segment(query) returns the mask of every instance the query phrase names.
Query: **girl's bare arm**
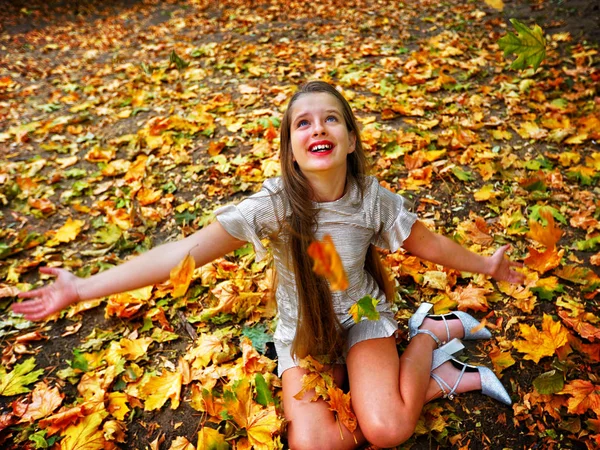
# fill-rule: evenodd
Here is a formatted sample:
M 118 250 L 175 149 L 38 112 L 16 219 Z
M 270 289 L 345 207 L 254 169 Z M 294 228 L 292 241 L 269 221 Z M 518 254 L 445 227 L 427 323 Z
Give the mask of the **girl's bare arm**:
M 21 292 L 19 297 L 31 299 L 21 303 L 15 303 L 12 307 L 15 312 L 24 314 L 28 320 L 40 320 L 78 301 L 102 297 L 116 293 L 127 291 L 164 281 L 168 278 L 171 270 L 189 253 L 194 259 L 197 267 L 201 266 L 240 247 L 245 242 L 232 237 L 219 222 L 215 222 L 184 239 L 159 246 L 118 266 L 85 279 L 77 277 L 64 269 L 42 268 L 41 272 L 57 276 L 56 281 L 50 285 L 27 292 Z
M 490 257 L 485 257 L 472 252 L 447 237 L 431 232 L 418 220 L 413 226 L 410 235 L 403 243 L 403 247 L 412 254 L 420 258 L 461 271 L 486 274 L 499 281 L 508 281 L 514 283 L 520 283 L 524 281 L 524 275 L 512 269 L 515 267 L 519 267 L 523 265 L 509 260 L 503 256 L 510 246 L 506 245 L 500 248 Z

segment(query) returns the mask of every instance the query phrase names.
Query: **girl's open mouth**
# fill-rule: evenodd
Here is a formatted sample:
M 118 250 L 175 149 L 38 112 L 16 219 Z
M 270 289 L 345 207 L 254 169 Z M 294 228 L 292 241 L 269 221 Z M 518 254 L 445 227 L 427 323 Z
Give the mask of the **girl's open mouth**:
M 334 147 L 335 146 L 331 143 L 315 143 L 317 144 L 312 144 L 309 148 L 309 152 L 312 153 L 327 153 L 331 151 Z

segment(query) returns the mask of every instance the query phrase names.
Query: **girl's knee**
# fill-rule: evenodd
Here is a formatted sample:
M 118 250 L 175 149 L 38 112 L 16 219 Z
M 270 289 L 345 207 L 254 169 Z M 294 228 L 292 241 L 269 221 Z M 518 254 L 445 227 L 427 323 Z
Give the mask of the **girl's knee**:
M 294 432 L 288 432 L 287 440 L 290 450 L 316 450 L 320 449 L 327 450 L 333 449 L 332 448 L 327 438 L 328 437 L 317 431 L 313 432 L 308 430 L 304 430 L 296 433 Z
M 416 427 L 416 422 L 403 420 L 398 417 L 393 418 L 389 417 L 382 418 L 382 420 L 378 420 L 378 418 L 374 417 L 366 423 L 360 422 L 361 430 L 368 442 L 378 447 L 384 448 L 388 448 L 397 446 L 408 440 L 413 434 Z

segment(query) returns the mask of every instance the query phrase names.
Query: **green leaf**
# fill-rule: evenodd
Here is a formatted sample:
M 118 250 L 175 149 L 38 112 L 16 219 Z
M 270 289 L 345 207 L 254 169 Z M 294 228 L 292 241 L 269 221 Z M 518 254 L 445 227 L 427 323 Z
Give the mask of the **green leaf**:
M 17 364 L 12 372 L 7 373 L 5 368 L 1 365 L 0 370 L 0 396 L 10 396 L 30 392 L 31 389 L 27 388 L 26 385 L 33 383 L 44 373 L 43 368 L 32 372 L 35 366 L 35 358 L 33 357 L 26 360 L 22 364 Z
M 550 206 L 544 205 L 535 205 L 530 208 L 531 210 L 530 215 L 530 219 L 532 219 L 542 223 L 543 226 L 547 226 L 546 221 L 541 217 L 540 212 L 543 210 L 550 212 L 554 218 L 564 225 L 568 224 L 567 223 L 566 219 L 559 211 L 554 208 Z
M 591 238 L 587 240 L 577 241 L 576 240 L 577 249 L 581 251 L 595 251 L 598 245 L 600 245 L 600 235 Z
M 242 335 L 248 337 L 252 342 L 253 347 L 260 353 L 264 353 L 266 349 L 266 344 L 273 341 L 272 336 L 266 332 L 266 326 L 260 323 L 253 327 L 244 326 L 242 330 Z
M 35 448 L 38 449 L 44 449 L 49 447 L 49 445 L 45 438 L 45 437 L 47 430 L 41 430 L 29 436 L 29 440 L 34 442 L 35 444 Z
M 72 368 L 81 370 L 85 372 L 88 370 L 88 363 L 84 356 L 83 352 L 82 351 L 78 349 L 74 349 L 73 352 L 74 356 L 71 365 Z
M 352 317 L 355 323 L 359 322 L 364 318 L 371 320 L 379 320 L 380 316 L 379 311 L 377 311 L 376 306 L 380 301 L 368 295 L 367 295 L 351 306 L 349 310 L 349 313 Z
M 256 391 L 257 395 L 256 400 L 260 405 L 266 406 L 273 403 L 273 398 L 269 388 L 266 381 L 261 373 L 257 373 L 255 376 L 255 383 Z
M 557 370 L 552 370 L 542 374 L 536 378 L 533 382 L 535 389 L 541 394 L 555 394 L 559 392 L 563 389 L 564 385 L 564 376 L 562 372 Z
M 184 69 L 189 66 L 189 63 L 187 62 L 177 55 L 177 54 L 174 49 L 170 55 L 170 62 L 175 64 L 178 70 L 180 71 Z
M 541 287 L 533 287 L 529 290 L 534 293 L 540 300 L 551 301 L 560 293 L 564 293 L 564 286 L 559 284 L 555 290 L 551 290 L 545 289 Z
M 470 172 L 465 171 L 459 167 L 456 166 L 452 168 L 452 172 L 459 180 L 464 181 L 473 181 L 474 177 L 472 173 Z
M 509 19 L 517 31 L 517 35 L 510 32 L 498 40 L 498 44 L 504 51 L 505 57 L 512 53 L 516 54 L 517 58 L 510 66 L 511 69 L 524 69 L 529 66 L 533 66 L 536 70 L 547 55 L 545 50 L 546 42 L 541 28 L 537 24 L 531 29 L 515 19 Z

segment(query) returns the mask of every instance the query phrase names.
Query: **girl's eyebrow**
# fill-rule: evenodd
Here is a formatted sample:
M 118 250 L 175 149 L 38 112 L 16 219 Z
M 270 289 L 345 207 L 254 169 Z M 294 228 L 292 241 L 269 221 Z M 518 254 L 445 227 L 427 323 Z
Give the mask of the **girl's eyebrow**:
M 297 116 L 293 117 L 293 118 L 292 122 L 296 122 L 297 120 L 306 116 L 310 115 L 310 112 L 306 111 L 298 114 Z M 341 112 L 336 109 L 329 109 L 322 111 L 327 114 L 335 113 L 335 114 L 340 116 L 342 115 Z

